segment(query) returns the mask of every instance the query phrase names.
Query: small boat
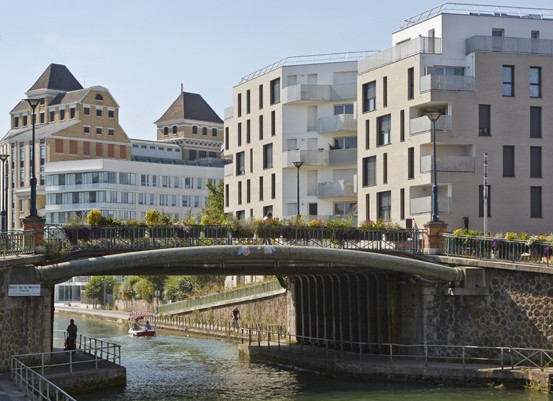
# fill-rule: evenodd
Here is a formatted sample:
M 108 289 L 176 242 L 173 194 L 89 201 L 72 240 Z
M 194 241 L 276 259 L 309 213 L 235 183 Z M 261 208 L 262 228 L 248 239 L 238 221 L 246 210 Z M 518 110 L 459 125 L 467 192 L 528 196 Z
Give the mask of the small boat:
M 156 331 L 154 327 L 150 324 L 148 319 L 156 315 L 150 314 L 136 314 L 128 316 L 129 329 L 128 333 L 132 336 L 141 337 L 150 337 L 156 335 Z

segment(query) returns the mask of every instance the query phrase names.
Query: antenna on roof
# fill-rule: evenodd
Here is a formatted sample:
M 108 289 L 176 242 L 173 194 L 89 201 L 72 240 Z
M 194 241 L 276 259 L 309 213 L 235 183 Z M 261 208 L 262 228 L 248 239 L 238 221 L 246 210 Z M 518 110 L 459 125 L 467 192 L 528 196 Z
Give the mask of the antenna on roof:
M 181 93 L 183 93 L 184 92 L 183 87 L 183 83 L 181 83 Z

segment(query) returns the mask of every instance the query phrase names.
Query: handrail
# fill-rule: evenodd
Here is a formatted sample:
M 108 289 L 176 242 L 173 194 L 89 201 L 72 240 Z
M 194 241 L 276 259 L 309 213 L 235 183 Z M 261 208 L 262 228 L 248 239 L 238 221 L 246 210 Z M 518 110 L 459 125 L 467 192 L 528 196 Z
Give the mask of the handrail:
M 6 232 L 0 232 L 0 255 L 4 257 L 11 256 L 16 256 L 22 254 L 33 254 L 35 251 L 35 230 L 11 230 Z
M 39 353 L 12 355 L 11 360 L 11 378 L 20 390 L 33 399 L 37 396 L 39 400 L 60 400 L 71 401 L 76 400 L 45 377 L 46 369 L 61 366 L 67 366 L 69 372 L 73 373 L 75 367 L 80 365 L 87 364 L 93 365 L 95 370 L 99 369 L 99 361 L 107 361 L 121 366 L 121 356 L 120 345 L 84 335 L 78 335 L 76 343 L 76 350 L 69 350 Z M 54 330 L 54 341 L 63 342 L 66 336 L 65 332 L 61 330 Z M 74 359 L 78 351 L 94 358 L 82 361 Z M 56 363 L 55 358 L 60 355 L 69 355 L 69 361 Z M 60 333 L 64 333 L 64 337 L 55 336 Z

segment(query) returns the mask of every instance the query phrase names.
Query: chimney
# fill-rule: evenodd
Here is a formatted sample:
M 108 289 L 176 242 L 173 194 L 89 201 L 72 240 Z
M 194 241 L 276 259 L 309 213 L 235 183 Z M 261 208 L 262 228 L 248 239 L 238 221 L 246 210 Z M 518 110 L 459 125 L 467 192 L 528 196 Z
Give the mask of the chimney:
M 183 87 L 183 83 L 181 83 L 181 93 L 185 92 L 184 91 Z

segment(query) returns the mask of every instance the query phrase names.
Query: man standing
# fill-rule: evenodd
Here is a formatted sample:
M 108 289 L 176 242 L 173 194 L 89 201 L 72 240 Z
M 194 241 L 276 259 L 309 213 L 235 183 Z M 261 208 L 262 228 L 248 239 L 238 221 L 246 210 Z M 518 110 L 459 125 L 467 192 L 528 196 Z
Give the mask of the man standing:
M 75 350 L 76 348 L 77 331 L 77 327 L 74 323 L 74 322 L 73 318 L 72 320 L 71 318 L 69 326 L 68 325 L 67 330 L 66 349 L 69 350 Z

